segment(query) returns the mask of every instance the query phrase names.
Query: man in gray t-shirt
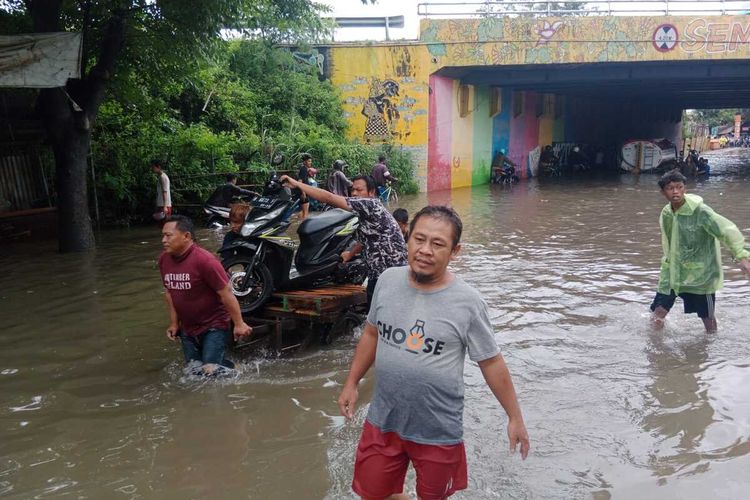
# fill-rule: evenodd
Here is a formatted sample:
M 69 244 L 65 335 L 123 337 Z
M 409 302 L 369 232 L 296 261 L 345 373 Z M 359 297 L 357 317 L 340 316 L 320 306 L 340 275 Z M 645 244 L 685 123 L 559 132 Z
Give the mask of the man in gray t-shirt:
M 420 498 L 442 498 L 467 487 L 466 459 L 463 444 L 463 371 L 466 352 L 478 364 L 490 388 L 509 416 L 508 435 L 513 451 L 520 444 L 522 458 L 526 457 L 529 447 L 528 436 L 510 375 L 496 344 L 485 304 L 478 292 L 447 270 L 448 265 L 460 249 L 461 221 L 451 208 L 433 206 L 422 209 L 412 220 L 408 242 L 408 267 L 387 269 L 379 278 L 363 335 L 357 347 L 350 371 L 338 401 L 342 414 L 351 419 L 358 397 L 357 384 L 374 362 L 376 373 L 375 389 L 356 456 L 353 490 L 365 498 L 382 498 L 401 493 L 408 463 L 412 461 L 417 472 L 417 493 Z

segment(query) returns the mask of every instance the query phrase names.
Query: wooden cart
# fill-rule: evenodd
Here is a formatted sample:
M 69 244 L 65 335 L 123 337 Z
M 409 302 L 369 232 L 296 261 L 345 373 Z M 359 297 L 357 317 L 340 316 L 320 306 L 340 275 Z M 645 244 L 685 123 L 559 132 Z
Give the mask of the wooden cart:
M 234 347 L 238 349 L 265 345 L 279 355 L 292 350 L 305 348 L 316 343 L 330 344 L 336 336 L 349 334 L 364 321 L 367 297 L 365 288 L 359 285 L 336 285 L 330 287 L 274 293 L 268 303 L 260 310 L 244 317 L 249 325 L 253 327 L 253 333 L 248 340 L 237 343 Z

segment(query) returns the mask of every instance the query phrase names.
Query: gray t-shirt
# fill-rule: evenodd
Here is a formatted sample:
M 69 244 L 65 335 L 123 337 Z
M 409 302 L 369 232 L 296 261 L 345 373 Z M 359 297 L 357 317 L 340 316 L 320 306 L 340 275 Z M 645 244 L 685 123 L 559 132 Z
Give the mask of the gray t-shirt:
M 471 360 L 478 362 L 495 356 L 499 353 L 485 303 L 477 291 L 456 276 L 447 287 L 437 291 L 425 292 L 414 288 L 408 281 L 408 266 L 387 269 L 378 280 L 367 321 L 378 328 L 378 341 L 375 365 L 376 380 L 374 392 L 367 419 L 383 432 L 396 432 L 401 438 L 423 444 L 448 445 L 461 442 L 463 437 L 464 361 L 467 349 Z

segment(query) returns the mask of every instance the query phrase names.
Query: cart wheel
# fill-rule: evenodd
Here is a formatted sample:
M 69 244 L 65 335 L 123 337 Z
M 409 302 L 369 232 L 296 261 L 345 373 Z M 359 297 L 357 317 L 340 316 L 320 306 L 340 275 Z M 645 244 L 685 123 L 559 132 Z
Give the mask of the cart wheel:
M 320 344 L 326 346 L 332 344 L 336 336 L 336 333 L 334 329 L 334 324 L 325 324 L 320 326 L 320 335 L 319 333 Z
M 333 323 L 325 326 L 329 327 L 321 331 L 321 343 L 324 345 L 330 345 L 337 336 L 348 336 L 353 334 L 354 330 L 364 322 L 364 317 L 348 310 Z

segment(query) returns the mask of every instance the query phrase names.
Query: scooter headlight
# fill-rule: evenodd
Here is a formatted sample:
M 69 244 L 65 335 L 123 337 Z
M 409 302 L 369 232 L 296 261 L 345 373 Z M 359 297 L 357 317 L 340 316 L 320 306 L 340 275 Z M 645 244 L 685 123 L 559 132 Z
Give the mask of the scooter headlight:
M 260 228 L 270 221 L 277 217 L 281 214 L 285 207 L 282 206 L 263 215 L 251 220 L 246 222 L 241 228 L 240 233 L 243 237 L 249 237 Z

